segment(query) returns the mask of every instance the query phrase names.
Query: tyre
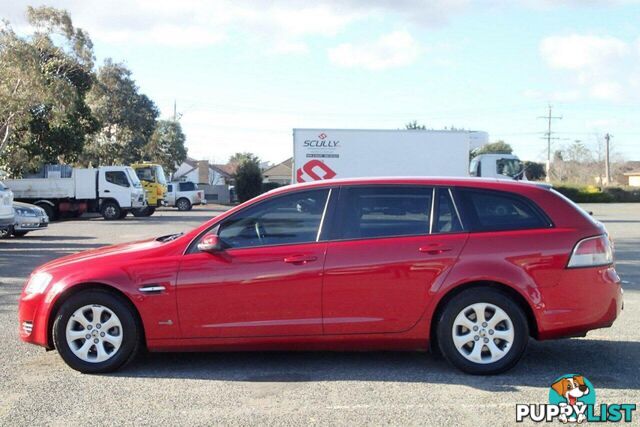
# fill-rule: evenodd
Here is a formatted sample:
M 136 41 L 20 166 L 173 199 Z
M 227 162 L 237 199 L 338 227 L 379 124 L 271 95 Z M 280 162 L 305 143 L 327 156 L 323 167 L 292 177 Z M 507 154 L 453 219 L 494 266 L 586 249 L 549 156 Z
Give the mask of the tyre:
M 155 212 L 155 207 L 152 207 L 148 206 L 144 208 L 133 209 L 131 212 L 136 217 L 147 217 L 153 215 Z
M 3 239 L 8 238 L 14 233 L 13 228 L 14 227 L 8 227 L 10 228 L 6 228 L 0 229 L 0 239 Z
M 29 231 L 13 231 L 13 236 L 17 237 L 21 237 L 25 236 L 28 232 Z
M 111 220 L 122 219 L 121 217 L 122 211 L 119 205 L 114 201 L 108 200 L 103 203 L 101 209 L 101 214 L 105 220 Z
M 56 314 L 53 326 L 53 338 L 55 346 L 65 363 L 73 369 L 85 373 L 103 373 L 115 371 L 130 361 L 134 358 L 140 346 L 141 336 L 141 329 L 129 303 L 120 297 L 103 290 L 88 290 L 73 295 L 64 302 Z
M 57 218 L 56 211 L 52 206 L 47 203 L 38 203 L 36 205 L 44 210 L 49 219 L 49 221 L 53 221 Z
M 489 375 L 504 372 L 515 366 L 525 351 L 529 335 L 527 319 L 521 307 L 506 293 L 490 288 L 476 288 L 463 291 L 447 303 L 437 320 L 437 343 L 442 354 L 452 365 L 467 373 L 479 375 Z
M 190 201 L 185 198 L 181 198 L 176 201 L 176 207 L 181 211 L 186 211 L 191 210 L 192 206 Z

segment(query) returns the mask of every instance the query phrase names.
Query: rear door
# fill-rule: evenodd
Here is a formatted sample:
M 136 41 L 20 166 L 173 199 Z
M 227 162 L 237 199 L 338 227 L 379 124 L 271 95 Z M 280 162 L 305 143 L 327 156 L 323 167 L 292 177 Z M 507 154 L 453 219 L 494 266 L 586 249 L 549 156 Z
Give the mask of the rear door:
M 462 230 L 449 190 L 422 186 L 395 186 L 358 186 L 346 187 L 341 190 L 325 262 L 323 289 L 323 325 L 325 334 L 343 334 L 399 332 L 410 329 L 420 319 L 430 295 L 430 288 L 438 285 L 454 264 L 468 237 Z

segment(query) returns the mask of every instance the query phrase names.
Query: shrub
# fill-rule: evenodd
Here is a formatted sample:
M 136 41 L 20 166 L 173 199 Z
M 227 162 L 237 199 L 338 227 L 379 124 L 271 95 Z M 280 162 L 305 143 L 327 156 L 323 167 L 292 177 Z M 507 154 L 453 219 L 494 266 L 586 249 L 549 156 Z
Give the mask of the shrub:
M 585 187 L 564 185 L 554 186 L 554 189 L 567 197 L 577 203 L 621 203 L 640 202 L 640 189 L 613 187 L 607 187 L 602 189 L 592 186 L 583 186 Z
M 262 189 L 262 174 L 257 161 L 249 160 L 245 160 L 238 165 L 235 176 L 236 185 L 235 186 L 236 193 L 239 201 L 242 202 L 246 201 L 260 194 Z

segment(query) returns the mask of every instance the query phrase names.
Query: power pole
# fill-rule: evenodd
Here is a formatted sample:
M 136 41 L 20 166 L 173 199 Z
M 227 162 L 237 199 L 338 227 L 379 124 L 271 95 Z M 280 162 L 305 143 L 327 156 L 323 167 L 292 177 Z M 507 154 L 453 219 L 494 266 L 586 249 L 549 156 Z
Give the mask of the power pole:
M 548 182 L 550 181 L 551 163 L 551 140 L 556 138 L 552 138 L 552 133 L 551 129 L 552 125 L 552 120 L 556 119 L 561 120 L 563 116 L 552 116 L 552 105 L 548 104 L 548 116 L 539 116 L 538 119 L 543 119 L 547 120 L 547 126 L 548 124 L 547 131 L 545 137 L 547 141 L 547 150 L 546 173 L 546 181 Z
M 173 117 L 173 118 L 174 123 L 177 119 L 177 103 L 175 99 L 174 100 Z
M 609 133 L 608 132 L 605 136 L 605 185 L 609 186 L 611 177 L 610 170 L 610 137 L 611 137 Z

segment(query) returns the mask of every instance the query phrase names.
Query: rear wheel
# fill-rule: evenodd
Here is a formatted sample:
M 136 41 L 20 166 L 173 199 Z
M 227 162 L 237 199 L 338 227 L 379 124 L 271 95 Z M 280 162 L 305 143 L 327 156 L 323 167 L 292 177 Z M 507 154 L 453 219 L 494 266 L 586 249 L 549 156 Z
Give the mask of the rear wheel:
M 179 210 L 182 211 L 186 211 L 191 210 L 192 206 L 190 201 L 185 198 L 181 198 L 176 201 L 176 205 Z
M 119 205 L 115 201 L 108 200 L 103 203 L 101 209 L 101 214 L 105 220 L 111 220 L 122 219 L 121 215 L 122 211 Z
M 448 302 L 438 319 L 437 330 L 437 342 L 444 357 L 452 364 L 467 373 L 485 375 L 501 373 L 515 366 L 525 351 L 529 334 L 527 319 L 521 307 L 506 294 L 498 290 L 490 288 L 477 288 L 464 291 Z
M 14 233 L 13 231 L 13 227 L 8 227 L 10 228 L 6 228 L 0 229 L 0 239 L 8 238 Z
M 140 329 L 130 305 L 120 297 L 102 290 L 89 290 L 73 295 L 61 305 L 56 316 L 53 327 L 53 338 L 56 349 L 67 365 L 74 369 L 84 373 L 101 373 L 115 371 L 134 358 L 138 350 L 141 337 Z

